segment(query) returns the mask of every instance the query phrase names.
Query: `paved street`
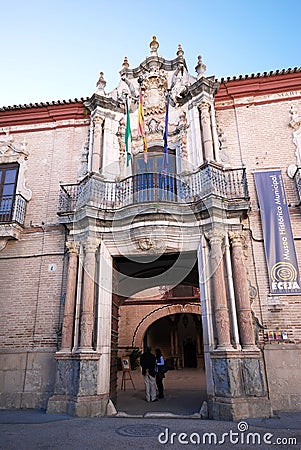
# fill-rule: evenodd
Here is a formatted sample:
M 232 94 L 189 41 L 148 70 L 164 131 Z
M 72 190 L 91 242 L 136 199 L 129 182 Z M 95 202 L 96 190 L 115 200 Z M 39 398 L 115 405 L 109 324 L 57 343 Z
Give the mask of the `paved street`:
M 281 414 L 269 419 L 251 419 L 237 423 L 233 422 L 205 420 L 200 418 L 199 410 L 206 397 L 204 372 L 196 369 L 183 369 L 168 372 L 164 380 L 165 388 L 165 398 L 153 403 L 145 403 L 143 379 L 139 370 L 132 373 L 135 390 L 129 380 L 126 384 L 126 390 L 118 392 L 118 416 L 107 418 L 76 418 L 64 415 L 52 415 L 39 411 L 26 410 L 0 411 L 0 450 L 63 450 L 67 449 L 78 450 L 109 450 L 122 449 L 141 450 L 195 448 L 210 449 L 214 448 L 229 449 L 301 449 L 301 413 Z M 119 372 L 119 387 L 120 389 L 122 372 Z
M 98 418 L 82 419 L 59 415 L 48 415 L 38 411 L 0 411 L 0 450 L 60 450 L 65 449 L 80 450 L 101 449 L 112 450 L 126 448 L 134 450 L 168 448 L 166 449 L 194 448 L 198 447 L 203 449 L 222 448 L 226 450 L 235 448 L 240 449 L 250 448 L 267 449 L 275 448 L 284 449 L 301 449 L 301 414 L 284 414 L 277 418 L 269 419 L 254 419 L 239 423 L 194 419 L 158 418 Z M 298 444 L 288 443 L 290 438 L 296 439 Z M 277 439 L 284 443 L 278 445 Z M 249 443 L 242 444 L 243 441 L 247 442 L 249 438 Z

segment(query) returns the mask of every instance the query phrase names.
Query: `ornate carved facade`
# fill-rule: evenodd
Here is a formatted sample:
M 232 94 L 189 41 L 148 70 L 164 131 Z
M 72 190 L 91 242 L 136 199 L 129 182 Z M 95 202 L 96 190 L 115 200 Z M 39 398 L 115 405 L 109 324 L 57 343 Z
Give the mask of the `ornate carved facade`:
M 161 343 L 164 352 L 185 367 L 197 367 L 206 373 L 207 401 L 211 418 L 236 420 L 256 416 L 269 416 L 273 409 L 294 410 L 294 399 L 301 398 L 300 388 L 292 382 L 288 393 L 282 388 L 286 375 L 276 361 L 287 361 L 292 379 L 300 380 L 299 365 L 292 362 L 300 353 L 301 300 L 299 295 L 270 296 L 261 222 L 253 175 L 257 170 L 281 168 L 289 203 L 296 248 L 299 255 L 300 217 L 300 71 L 296 69 L 280 73 L 236 79 L 219 80 L 205 75 L 206 67 L 199 55 L 196 67 L 196 76 L 190 74 L 180 44 L 173 60 L 158 55 L 159 42 L 153 36 L 148 57 L 137 67 L 132 69 L 127 58 L 123 62 L 118 86 L 111 92 L 106 92 L 105 74 L 101 72 L 93 95 L 88 99 L 1 109 L 0 162 L 1 175 L 0 248 L 0 271 L 3 282 L 3 314 L 6 319 L 3 352 L 3 382 L 0 407 L 44 407 L 49 412 L 66 412 L 79 416 L 101 416 L 118 411 L 117 360 L 122 348 L 141 349 L 148 343 L 156 345 L 156 331 L 163 322 L 168 334 Z M 145 137 L 138 132 L 138 120 L 140 89 L 143 100 Z M 126 161 L 129 150 L 125 142 L 129 124 L 124 100 L 128 102 L 132 137 L 129 165 Z M 6 381 L 12 374 L 20 381 L 13 387 Z M 20 199 L 24 199 L 23 215 L 16 216 Z M 22 334 L 15 326 L 24 323 Z M 149 149 L 145 156 L 144 137 Z M 46 388 L 43 382 L 46 376 L 49 382 Z

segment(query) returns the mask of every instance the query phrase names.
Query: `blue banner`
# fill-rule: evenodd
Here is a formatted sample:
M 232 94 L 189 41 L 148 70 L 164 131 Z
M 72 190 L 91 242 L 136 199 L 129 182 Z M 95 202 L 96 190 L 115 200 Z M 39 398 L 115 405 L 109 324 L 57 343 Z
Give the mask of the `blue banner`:
M 259 201 L 262 224 L 265 251 L 269 277 L 270 289 L 271 294 L 283 295 L 292 294 L 297 294 L 301 292 L 299 271 L 293 237 L 292 230 L 281 171 L 271 171 L 257 172 L 254 174 L 257 193 Z

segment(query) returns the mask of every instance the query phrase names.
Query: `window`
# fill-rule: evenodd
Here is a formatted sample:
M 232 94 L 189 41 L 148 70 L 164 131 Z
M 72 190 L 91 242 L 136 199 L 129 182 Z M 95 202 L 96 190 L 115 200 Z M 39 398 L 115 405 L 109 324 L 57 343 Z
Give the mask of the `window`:
M 15 163 L 13 164 L 6 164 L 0 165 L 0 222 L 9 222 L 13 220 L 14 207 L 15 201 L 16 188 L 18 176 L 19 164 Z
M 144 158 L 144 154 L 140 154 L 136 156 L 134 166 L 135 173 L 134 180 L 134 190 L 136 197 L 136 201 L 140 202 L 153 201 L 176 201 L 176 186 L 177 184 L 175 176 L 176 170 L 176 166 L 175 155 L 170 152 L 168 156 L 168 164 L 164 175 L 162 170 L 164 158 L 163 147 L 154 147 L 148 151 L 148 160 L 146 165 Z

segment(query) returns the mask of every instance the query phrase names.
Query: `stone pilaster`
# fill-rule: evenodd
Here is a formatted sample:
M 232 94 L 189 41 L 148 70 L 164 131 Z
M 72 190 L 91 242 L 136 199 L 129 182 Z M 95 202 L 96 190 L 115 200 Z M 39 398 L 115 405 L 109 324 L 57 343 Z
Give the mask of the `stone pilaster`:
M 99 255 L 99 281 L 98 304 L 98 321 L 97 344 L 97 351 L 100 355 L 98 372 L 97 389 L 98 394 L 107 395 L 109 398 L 110 388 L 110 374 L 111 352 L 112 311 L 112 297 L 113 275 L 113 263 L 112 258 L 104 242 L 102 240 Z
M 83 287 L 82 310 L 80 325 L 81 334 L 79 351 L 92 351 L 92 339 L 94 319 L 94 304 L 95 278 L 96 257 L 95 253 L 99 244 L 96 240 L 88 240 L 85 246 L 84 273 Z
M 210 108 L 210 104 L 206 102 L 202 102 L 200 106 L 201 117 L 202 133 L 202 137 L 204 149 L 204 152 L 205 160 L 210 161 L 214 161 L 213 142 L 211 125 Z
M 213 314 L 215 318 L 217 337 L 218 342 L 217 349 L 220 350 L 232 350 L 230 334 L 230 323 L 226 292 L 223 259 L 222 244 L 225 234 L 221 231 L 216 231 L 214 230 L 206 234 L 206 235 L 209 240 L 211 249 L 209 254 L 212 280 L 214 308 Z
M 62 337 L 61 352 L 70 352 L 72 348 L 73 340 L 74 313 L 75 309 L 76 282 L 77 278 L 78 256 L 78 249 L 77 245 L 73 242 L 67 242 L 66 245 L 69 251 L 69 259 L 67 281 L 65 302 L 63 323 L 62 330 Z
M 100 173 L 102 153 L 103 127 L 104 120 L 103 118 L 99 116 L 95 116 L 93 119 L 94 129 L 93 137 L 92 160 L 92 172 L 96 173 Z
M 232 264 L 234 283 L 238 320 L 242 349 L 256 349 L 253 325 L 249 295 L 249 287 L 247 278 L 247 274 L 243 252 L 243 244 L 244 236 L 238 232 L 230 232 L 229 235 L 231 241 L 232 251 Z

